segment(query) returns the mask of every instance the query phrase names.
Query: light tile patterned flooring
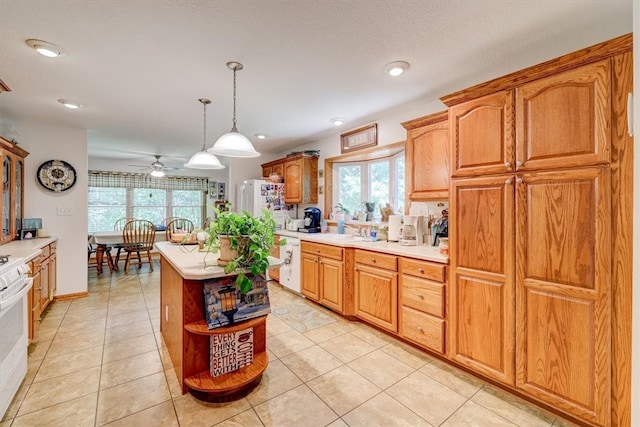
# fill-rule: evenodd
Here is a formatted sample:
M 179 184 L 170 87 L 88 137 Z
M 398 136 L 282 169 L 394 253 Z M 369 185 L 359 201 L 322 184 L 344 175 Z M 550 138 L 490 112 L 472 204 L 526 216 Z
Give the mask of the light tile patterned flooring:
M 47 310 L 37 339 L 29 348 L 29 367 L 27 376 L 2 421 L 0 427 L 41 426 L 286 426 L 298 427 L 323 426 L 565 426 L 570 424 L 553 417 L 363 324 L 346 320 L 329 312 L 338 321 L 300 334 L 272 313 L 267 322 L 267 342 L 270 364 L 259 386 L 246 397 L 233 402 L 216 404 L 201 402 L 189 394 L 181 395 L 177 379 L 159 331 L 159 264 L 151 274 L 147 268 L 126 276 L 121 273 L 99 277 L 89 271 L 89 298 L 56 302 Z M 270 294 L 273 308 L 302 299 L 271 283 Z

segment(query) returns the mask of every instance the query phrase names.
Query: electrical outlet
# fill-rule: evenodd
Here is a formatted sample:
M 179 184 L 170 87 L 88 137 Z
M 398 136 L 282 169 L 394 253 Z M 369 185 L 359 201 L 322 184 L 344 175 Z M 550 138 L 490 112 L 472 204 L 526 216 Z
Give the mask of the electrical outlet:
M 74 209 L 70 207 L 57 207 L 57 215 L 60 216 L 73 216 L 74 214 Z

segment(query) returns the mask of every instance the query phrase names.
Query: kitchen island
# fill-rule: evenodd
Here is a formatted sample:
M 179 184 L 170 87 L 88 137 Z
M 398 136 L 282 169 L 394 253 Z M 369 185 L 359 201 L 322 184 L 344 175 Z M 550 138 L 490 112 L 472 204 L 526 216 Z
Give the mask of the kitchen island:
M 231 323 L 222 327 L 209 329 L 206 319 L 204 289 L 205 284 L 234 281 L 237 274 L 225 274 L 223 267 L 217 265 L 218 253 L 198 252 L 198 245 L 190 246 L 179 245 L 168 242 L 160 242 L 155 245 L 161 255 L 160 288 L 160 328 L 183 393 L 190 391 L 204 400 L 227 400 L 239 395 L 245 394 L 258 384 L 268 364 L 268 357 L 266 351 L 266 315 L 235 324 Z M 252 363 L 233 371 L 223 370 L 220 375 L 211 376 L 211 346 L 215 343 L 243 333 L 251 335 L 253 342 Z M 279 266 L 279 260 L 274 258 L 271 263 L 274 268 Z

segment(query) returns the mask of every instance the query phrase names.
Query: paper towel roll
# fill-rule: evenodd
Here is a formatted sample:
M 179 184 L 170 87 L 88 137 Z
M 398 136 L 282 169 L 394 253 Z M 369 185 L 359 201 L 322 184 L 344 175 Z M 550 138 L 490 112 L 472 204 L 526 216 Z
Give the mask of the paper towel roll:
M 388 221 L 388 234 L 387 239 L 388 241 L 397 242 L 399 239 L 399 234 L 400 228 L 402 224 L 402 215 L 390 215 Z

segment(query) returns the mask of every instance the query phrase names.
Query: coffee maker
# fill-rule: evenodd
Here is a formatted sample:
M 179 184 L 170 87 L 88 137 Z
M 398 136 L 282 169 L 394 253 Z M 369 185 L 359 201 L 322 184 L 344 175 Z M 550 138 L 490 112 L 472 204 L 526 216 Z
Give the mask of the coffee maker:
M 304 209 L 304 227 L 298 228 L 298 232 L 317 233 L 321 231 L 321 213 L 320 209 L 313 207 Z
M 404 224 L 401 228 L 400 245 L 407 246 L 421 246 L 423 243 L 424 225 L 423 216 L 415 215 L 405 215 L 403 220 Z

